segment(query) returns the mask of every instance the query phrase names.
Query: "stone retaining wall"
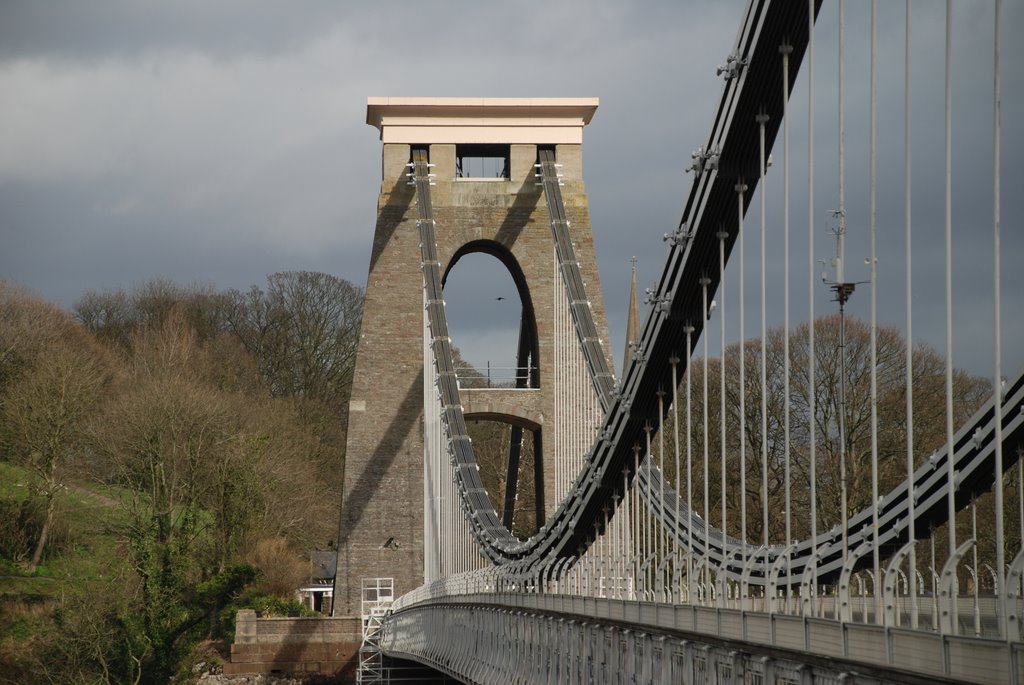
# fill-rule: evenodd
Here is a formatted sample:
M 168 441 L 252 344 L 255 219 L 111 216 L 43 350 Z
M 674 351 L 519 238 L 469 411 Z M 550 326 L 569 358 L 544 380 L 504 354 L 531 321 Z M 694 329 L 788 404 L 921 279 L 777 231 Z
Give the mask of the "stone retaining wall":
M 237 613 L 235 639 L 231 649 L 231 662 L 224 666 L 224 674 L 269 673 L 275 672 L 296 674 L 353 675 L 358 664 L 358 650 L 362 640 L 361 623 L 358 618 L 258 618 L 254 610 L 242 610 Z

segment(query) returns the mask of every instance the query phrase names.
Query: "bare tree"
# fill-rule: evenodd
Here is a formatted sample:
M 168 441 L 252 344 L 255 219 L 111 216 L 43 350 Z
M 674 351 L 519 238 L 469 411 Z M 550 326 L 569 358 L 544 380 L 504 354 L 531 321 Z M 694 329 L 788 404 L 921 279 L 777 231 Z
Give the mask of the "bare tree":
M 814 422 L 817 504 L 820 531 L 841 523 L 838 412 L 845 405 L 845 451 L 847 456 L 848 512 L 854 513 L 870 505 L 871 486 L 870 330 L 867 324 L 847 317 L 846 327 L 845 397 L 840 394 L 839 317 L 835 315 L 818 319 L 815 324 L 815 413 L 810 414 L 808 325 L 803 324 L 790 333 L 789 435 L 793 535 L 798 538 L 809 535 L 810 426 Z M 758 538 L 763 525 L 760 339 L 744 342 L 744 429 L 747 490 L 744 494 L 739 488 L 740 408 L 739 365 L 741 345 L 728 346 L 725 357 L 726 390 L 725 415 L 728 528 L 731 534 L 739 535 L 740 497 L 747 497 L 748 536 Z M 879 327 L 877 351 L 879 491 L 885 493 L 904 479 L 907 438 L 905 340 L 897 328 Z M 770 329 L 766 341 L 766 368 L 769 534 L 773 540 L 784 539 L 785 513 L 781 506 L 785 485 L 785 425 L 784 342 L 782 329 Z M 913 349 L 914 435 L 914 463 L 920 464 L 945 441 L 944 358 L 921 342 Z M 708 359 L 708 431 L 711 511 L 720 505 L 721 430 L 720 393 L 721 359 Z M 957 370 L 954 375 L 954 414 L 957 425 L 967 419 L 991 392 L 988 381 Z M 696 461 L 702 460 L 704 407 L 699 400 L 703 385 L 703 363 L 694 358 L 689 371 L 694 396 L 691 438 Z M 702 487 L 696 487 L 695 505 L 702 507 Z M 695 481 L 702 483 L 702 468 L 695 468 Z M 685 428 L 684 408 L 678 407 L 679 420 Z
M 276 273 L 268 277 L 267 291 L 254 287 L 246 293 L 230 291 L 232 306 L 228 315 L 229 327 L 259 360 L 261 371 L 276 396 L 295 396 L 319 399 L 344 413 L 351 382 L 361 319 L 363 294 L 361 289 L 344 280 L 324 273 L 299 271 Z
M 99 338 L 107 342 L 115 342 L 127 346 L 132 332 L 137 323 L 130 296 L 127 292 L 122 289 L 107 291 L 88 291 L 75 302 L 73 309 L 77 317 L 86 328 Z
M 102 340 L 119 344 L 126 348 L 130 345 L 132 335 L 140 328 L 159 326 L 174 312 L 179 312 L 202 340 L 214 338 L 227 330 L 227 315 L 230 303 L 230 295 L 216 291 L 212 284 L 200 283 L 182 285 L 166 279 L 152 279 L 140 284 L 132 293 L 122 289 L 88 291 L 76 301 L 72 310 L 85 327 Z
M 344 280 L 316 272 L 283 272 L 269 276 L 266 291 L 255 286 L 245 293 L 234 290 L 218 293 L 210 285 L 196 284 L 184 286 L 162 279 L 149 280 L 133 290 L 89 291 L 75 305 L 76 316 L 99 338 L 126 352 L 131 365 L 148 365 L 158 368 L 162 362 L 153 355 L 182 353 L 194 355 L 201 345 L 204 355 L 216 357 L 217 363 L 207 364 L 204 379 L 213 382 L 219 389 L 292 399 L 301 424 L 321 439 L 314 455 L 319 466 L 315 480 L 325 486 L 325 496 L 340 497 L 347 411 L 362 308 L 363 291 Z M 187 328 L 195 340 L 177 351 L 167 346 L 184 337 L 174 334 L 157 341 L 142 337 L 146 331 L 160 331 L 171 318 Z M 166 367 L 179 375 L 186 372 L 191 362 L 183 358 Z
M 7 299 L 0 304 L 0 339 L 5 340 L 4 347 L 8 384 L 0 389 L 0 433 L 7 458 L 26 467 L 34 475 L 34 489 L 44 502 L 45 515 L 27 570 L 32 574 L 40 562 L 53 526 L 56 498 L 85 444 L 85 423 L 95 410 L 104 389 L 113 376 L 105 355 L 67 315 L 53 311 L 52 306 L 23 296 L 17 300 Z
M 282 597 L 293 597 L 295 589 L 310 581 L 310 565 L 290 541 L 282 537 L 268 537 L 257 542 L 248 556 L 250 563 L 262 573 L 258 582 L 261 590 Z
M 148 496 L 138 501 L 138 518 L 155 523 L 157 541 L 163 545 L 182 525 L 189 511 L 201 508 L 212 518 L 210 560 L 219 569 L 257 538 L 269 534 L 304 539 L 306 529 L 318 530 L 316 516 L 332 519 L 323 509 L 335 499 L 316 504 L 322 489 L 317 487 L 319 440 L 305 425 L 292 401 L 234 391 L 235 383 L 226 378 L 220 338 L 202 344 L 183 316 L 172 314 L 161 327 L 144 329 L 135 335 L 128 363 L 132 380 L 94 426 L 97 456 L 102 457 L 107 477 Z M 249 373 L 245 363 L 236 363 L 241 373 Z
M 471 420 L 466 423 L 483 484 L 492 503 L 499 515 L 503 515 L 510 441 L 513 433 L 511 424 L 490 420 Z M 524 539 L 537 531 L 535 506 L 536 500 L 534 460 L 534 443 L 532 431 L 524 429 L 521 434 L 521 448 L 513 516 L 512 531 Z
M 19 377 L 22 372 L 31 367 L 48 348 L 67 333 L 71 324 L 68 316 L 58 308 L 10 282 L 0 280 L 0 391 Z

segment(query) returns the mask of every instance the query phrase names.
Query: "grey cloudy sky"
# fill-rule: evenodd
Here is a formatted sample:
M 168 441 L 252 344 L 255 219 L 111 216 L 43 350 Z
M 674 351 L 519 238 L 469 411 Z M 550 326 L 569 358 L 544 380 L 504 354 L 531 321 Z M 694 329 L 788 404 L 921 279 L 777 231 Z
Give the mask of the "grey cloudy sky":
M 372 2 L 137 2 L 130 0 L 0 2 L 0 274 L 68 307 L 87 289 L 131 287 L 156 276 L 244 289 L 278 270 L 321 270 L 365 284 L 379 181 L 380 142 L 364 121 L 366 96 L 598 96 L 602 104 L 585 134 L 584 167 L 616 363 L 620 361 L 631 255 L 639 257 L 641 288 L 653 282 L 664 258 L 661 236 L 675 227 L 689 183 L 689 153 L 705 141 L 722 84 L 714 72 L 733 46 L 744 2 Z M 991 67 L 992 13 L 988 1 L 957 1 L 955 16 L 955 301 L 958 308 L 955 359 L 977 373 L 991 373 Z M 918 2 L 913 33 L 915 335 L 944 350 L 942 271 L 942 3 Z M 903 5 L 881 3 L 879 144 L 880 310 L 883 323 L 901 324 L 903 315 L 902 84 Z M 1016 276 L 1024 256 L 1023 203 L 1024 136 L 1014 122 L 1024 119 L 1024 46 L 1009 39 L 1024 23 L 1021 3 L 1003 3 L 1003 269 L 1004 350 L 1012 372 L 1024 365 L 1024 290 Z M 847 194 L 849 279 L 866 279 L 866 240 L 867 3 L 848 3 Z M 816 35 L 816 257 L 830 256 L 826 211 L 835 207 L 835 9 L 823 10 Z M 515 340 L 508 328 L 518 322 L 492 299 L 515 294 L 498 280 L 461 300 L 451 294 L 456 341 L 478 365 L 490 358 L 496 340 Z M 806 72 L 794 92 L 791 183 L 806 190 Z M 806 319 L 807 256 L 794 247 L 794 320 Z M 780 321 L 781 247 L 769 244 L 772 323 Z M 781 151 L 777 147 L 769 183 L 769 221 L 778 225 Z M 806 236 L 806 198 L 793 195 L 793 232 Z M 466 261 L 460 280 L 474 283 L 493 270 Z M 756 276 L 748 276 L 750 330 L 756 326 Z M 867 297 L 857 292 L 850 311 L 867 318 Z M 833 310 L 824 286 L 819 285 L 817 314 Z M 748 266 L 759 245 L 748 237 Z

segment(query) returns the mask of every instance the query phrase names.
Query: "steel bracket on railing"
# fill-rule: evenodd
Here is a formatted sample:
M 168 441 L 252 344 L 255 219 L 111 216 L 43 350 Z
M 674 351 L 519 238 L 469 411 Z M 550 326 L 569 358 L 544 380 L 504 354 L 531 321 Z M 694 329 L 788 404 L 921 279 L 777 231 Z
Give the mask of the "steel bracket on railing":
M 678 604 L 684 602 L 682 580 L 686 561 L 687 553 L 681 553 L 677 550 L 672 553 L 673 564 L 670 582 L 671 588 L 671 603 Z
M 644 559 L 639 568 L 638 575 L 644 579 L 643 596 L 648 601 L 653 601 L 652 597 L 655 595 L 656 589 L 651 587 L 651 583 L 648 582 L 648 572 L 655 560 L 656 554 L 651 551 Z
M 742 553 L 742 548 L 737 548 L 730 554 L 728 558 L 723 558 L 716 580 L 719 592 L 720 599 L 718 605 L 720 608 L 724 608 L 729 597 L 729 580 L 727 576 L 727 572 L 732 562 L 737 561 Z
M 1024 574 L 1024 548 L 1015 557 L 1009 566 L 1004 584 L 1006 589 L 1001 592 L 1003 614 L 1006 618 L 1006 639 L 1011 642 L 1020 641 L 1024 636 L 1021 624 L 1018 602 L 1020 598 L 1020 590 L 1022 578 Z
M 778 591 L 778 578 L 784 565 L 790 562 L 792 554 L 796 547 L 796 544 L 789 544 L 779 555 L 771 567 L 768 577 L 768 590 L 769 596 L 768 609 L 768 613 L 774 613 L 776 606 Z M 787 582 L 788 580 L 788 571 L 787 573 Z
M 687 596 L 686 601 L 691 604 L 695 604 L 695 599 L 698 593 L 698 589 L 694 563 L 695 555 L 692 550 L 688 549 L 683 556 L 683 562 L 686 572 Z
M 657 588 L 660 592 L 662 601 L 669 603 L 673 601 L 673 594 L 676 585 L 670 579 L 668 583 L 664 582 L 667 576 L 668 565 L 672 563 L 674 568 L 678 568 L 677 554 L 673 552 L 669 554 L 666 554 L 662 560 L 658 565 L 656 571 L 657 575 L 656 586 L 661 585 Z
M 698 563 L 695 569 L 695 575 L 698 580 L 697 587 L 697 593 L 701 600 L 701 605 L 706 604 L 710 594 L 710 589 L 711 585 L 709 576 L 710 574 L 710 560 L 709 556 L 706 552 L 705 554 L 700 555 Z M 702 572 L 704 579 L 700 582 Z
M 898 577 L 903 559 L 907 557 L 917 542 L 912 539 L 902 547 L 891 559 L 886 568 L 883 581 L 883 593 L 885 626 L 897 626 L 898 610 L 896 601 Z
M 812 615 L 814 598 L 815 599 L 818 592 L 817 581 L 818 565 L 820 558 L 820 554 L 815 550 L 806 560 L 806 565 L 802 577 L 800 590 L 801 602 L 801 612 L 803 616 L 808 616 Z
M 748 556 L 744 564 L 741 576 L 741 609 L 746 610 L 751 610 L 749 594 L 749 588 L 751 575 L 756 561 L 762 553 L 766 551 L 767 547 L 762 545 L 752 555 Z M 767 586 L 764 590 L 767 591 Z
M 838 589 L 839 609 L 839 621 L 848 622 L 852 620 L 852 608 L 850 598 L 850 582 L 853 571 L 858 561 L 871 550 L 873 541 L 869 540 L 864 542 L 855 549 L 848 557 L 845 561 L 841 572 Z
M 547 575 L 547 583 L 552 586 L 552 592 L 558 594 L 561 574 L 561 565 L 569 559 L 563 558 L 547 565 L 548 572 Z
M 947 561 L 940 575 L 938 593 L 940 628 L 940 632 L 945 635 L 951 634 L 956 635 L 959 631 L 956 602 L 958 593 L 958 581 L 956 569 L 962 559 L 971 548 L 976 544 L 976 540 L 972 538 L 961 544 Z

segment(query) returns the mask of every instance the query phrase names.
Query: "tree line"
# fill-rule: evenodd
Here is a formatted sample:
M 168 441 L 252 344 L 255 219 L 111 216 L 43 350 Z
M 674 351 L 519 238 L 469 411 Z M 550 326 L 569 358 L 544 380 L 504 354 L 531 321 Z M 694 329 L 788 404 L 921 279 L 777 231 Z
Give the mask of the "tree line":
M 0 459 L 31 474 L 25 492 L 0 497 L 0 561 L 11 575 L 33 578 L 47 559 L 83 541 L 68 540 L 59 502 L 69 487 L 109 493 L 117 512 L 110 532 L 119 542 L 119 558 L 107 559 L 107 577 L 115 577 L 101 601 L 87 592 L 69 592 L 36 627 L 32 649 L 20 649 L 21 665 L 0 661 L 1 679 L 33 673 L 38 681 L 168 682 L 199 640 L 225 632 L 221 612 L 247 590 L 288 592 L 309 578 L 300 550 L 327 546 L 335 537 L 342 486 L 347 409 L 362 310 L 363 290 L 339 278 L 315 272 L 283 272 L 268 276 L 266 286 L 239 291 L 153 280 L 133 290 L 87 291 L 68 313 L 7 282 L 0 282 Z
M 102 560 L 103 593 L 70 578 L 38 608 L 0 601 L 0 682 L 166 682 L 182 677 L 195 646 L 207 637 L 231 637 L 231 610 L 247 597 L 289 593 L 308 578 L 300 550 L 327 546 L 335 537 L 344 468 L 345 429 L 364 292 L 346 281 L 323 273 L 283 271 L 244 292 L 154 279 L 136 288 L 86 292 L 68 313 L 11 283 L 0 281 L 0 460 L 30 474 L 24 494 L 0 488 L 0 569 L 7 576 L 33 580 L 51 559 L 83 545 L 71 533 L 60 503 L 70 487 L 107 499 L 115 513 L 104 524 L 117 542 L 116 554 Z M 704 360 L 693 358 L 678 390 L 683 455 L 691 447 L 694 510 L 703 511 L 703 442 L 708 441 L 710 521 L 717 526 L 722 487 L 719 464 L 727 462 L 725 490 L 729 533 L 739 535 L 741 509 L 746 507 L 748 540 L 760 540 L 763 496 L 768 495 L 770 541 L 784 540 L 785 436 L 784 333 L 773 328 L 765 340 L 768 493 L 761 490 L 761 340 L 728 346 L 723 358 L 708 358 L 706 436 L 703 398 Z M 840 395 L 839 328 L 837 316 L 816 321 L 814 412 L 810 411 L 808 326 L 796 327 L 789 337 L 790 471 L 792 537 L 809 534 L 810 426 L 815 431 L 819 531 L 840 523 L 838 412 L 844 410 L 850 513 L 871 505 L 870 330 L 858 320 L 846 320 L 844 395 Z M 898 330 L 882 327 L 877 334 L 879 492 L 884 494 L 904 478 L 908 425 L 906 418 L 906 344 Z M 920 343 L 912 350 L 914 464 L 921 464 L 944 440 L 944 359 Z M 471 426 L 483 475 L 497 507 L 504 487 L 509 428 L 484 421 Z M 959 426 L 990 394 L 990 381 L 957 370 L 954 377 L 954 416 Z M 514 528 L 520 535 L 532 532 L 532 452 L 525 444 Z M 678 473 L 666 454 L 667 475 L 685 497 L 685 460 Z M 991 530 L 991 506 L 979 505 L 980 530 Z M 739 449 L 746 456 L 746 490 L 740 489 Z M 981 535 L 982 557 L 992 557 L 991 536 Z M 688 386 L 694 399 L 688 424 L 683 399 Z M 970 525 L 970 516 L 960 516 L 957 527 Z M 724 415 L 720 380 L 725 373 Z
M 767 527 L 771 545 L 786 541 L 785 493 L 788 443 L 791 540 L 804 540 L 810 536 L 811 435 L 813 426 L 817 522 L 819 534 L 841 524 L 841 453 L 846 454 L 848 511 L 849 516 L 872 506 L 871 333 L 868 323 L 847 316 L 845 339 L 841 341 L 839 314 L 819 318 L 815 323 L 815 344 L 812 358 L 806 322 L 792 329 L 788 339 L 790 383 L 785 385 L 786 339 L 783 328 L 769 329 L 765 342 L 765 434 L 762 429 L 761 339 L 752 339 L 726 347 L 724 357 L 708 357 L 706 375 L 703 359 L 694 357 L 680 383 L 675 417 L 680 425 L 682 461 L 677 475 L 672 450 L 672 412 L 665 422 L 666 472 L 686 499 L 686 446 L 691 450 L 694 511 L 704 514 L 704 442 L 708 443 L 708 507 L 712 524 L 720 526 L 722 491 L 721 463 L 725 459 L 726 526 L 730 535 L 740 537 L 744 507 L 748 543 L 761 543 L 767 497 Z M 914 343 L 908 365 L 906 339 L 897 328 L 878 327 L 876 354 L 878 489 L 881 498 L 905 480 L 908 448 L 916 469 L 946 443 L 945 358 L 924 342 Z M 991 380 L 956 369 L 953 375 L 953 427 L 958 430 L 992 394 Z M 957 516 L 957 539 L 978 538 L 979 556 L 990 564 L 995 557 L 992 492 L 977 499 L 977 533 L 969 510 Z M 1012 502 L 1019 498 L 1016 474 L 996 481 Z M 946 559 L 944 528 L 930 533 L 938 535 L 937 564 Z M 912 429 L 907 418 L 908 368 L 913 405 Z M 1005 546 L 1019 549 L 1020 538 L 1010 527 Z M 688 385 L 692 397 L 688 425 L 684 399 Z M 917 557 L 924 575 L 930 561 L 922 550 Z M 815 364 L 815 384 L 812 392 L 807 369 Z M 767 493 L 762 484 L 762 464 L 768 473 Z M 786 393 L 789 399 L 789 432 L 786 436 Z M 762 436 L 767 444 L 767 462 L 762 457 Z M 703 402 L 705 375 L 708 389 L 707 406 Z M 844 432 L 839 431 L 840 411 L 844 418 Z M 746 470 L 739 467 L 742 446 Z M 742 359 L 743 385 L 739 382 Z M 845 346 L 845 366 L 840 360 Z M 721 387 L 725 375 L 724 403 Z

